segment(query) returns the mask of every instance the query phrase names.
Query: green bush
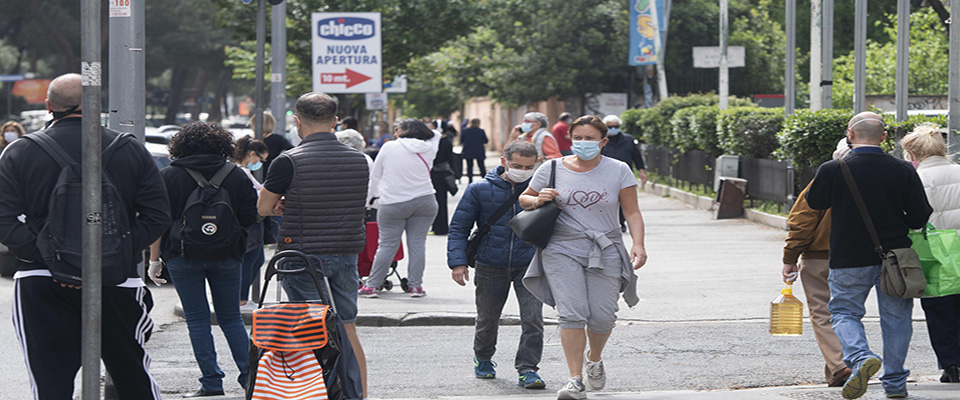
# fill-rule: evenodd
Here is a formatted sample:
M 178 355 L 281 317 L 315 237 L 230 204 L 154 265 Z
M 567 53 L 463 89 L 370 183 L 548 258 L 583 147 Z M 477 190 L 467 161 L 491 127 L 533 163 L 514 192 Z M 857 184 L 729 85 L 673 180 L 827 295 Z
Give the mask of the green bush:
M 784 110 L 780 108 L 746 107 L 733 107 L 726 110 L 720 111 L 717 121 L 717 132 L 721 149 L 728 154 L 738 155 L 742 157 L 759 158 L 767 158 L 780 147 L 777 137 L 783 126 L 784 116 Z
M 707 94 L 694 94 L 686 96 L 675 96 L 662 100 L 658 105 L 648 109 L 640 110 L 631 110 L 624 114 L 630 118 L 624 120 L 624 124 L 633 129 L 630 133 L 649 144 L 667 146 L 675 146 L 672 130 L 672 117 L 678 110 L 690 107 L 716 105 L 719 101 L 717 94 L 709 93 Z M 754 104 L 748 99 L 729 97 L 730 106 L 749 106 Z
M 672 143 L 674 148 L 682 152 L 699 148 L 693 135 L 691 126 L 694 122 L 694 114 L 692 111 L 701 107 L 710 107 L 708 106 L 697 106 L 681 109 L 675 112 L 671 120 Z
M 717 132 L 717 119 L 719 115 L 719 110 L 718 106 L 699 106 L 690 108 L 692 116 L 692 121 L 690 124 L 691 134 L 696 142 L 697 148 L 711 154 L 718 155 L 722 153 Z
M 942 128 L 947 127 L 948 120 L 947 115 L 939 115 L 930 117 L 922 115 L 913 115 L 908 117 L 906 121 L 896 122 L 894 114 L 883 114 L 883 117 L 888 135 L 887 139 L 883 144 L 884 149 L 889 151 L 893 148 L 895 143 L 911 132 L 915 127 L 924 123 L 932 123 Z
M 798 110 L 785 120 L 783 129 L 777 136 L 782 146 L 775 156 L 780 160 L 792 159 L 796 168 L 815 167 L 831 159 L 831 155 L 835 151 L 837 142 L 845 136 L 847 124 L 854 114 L 851 109 L 824 109 L 816 111 Z

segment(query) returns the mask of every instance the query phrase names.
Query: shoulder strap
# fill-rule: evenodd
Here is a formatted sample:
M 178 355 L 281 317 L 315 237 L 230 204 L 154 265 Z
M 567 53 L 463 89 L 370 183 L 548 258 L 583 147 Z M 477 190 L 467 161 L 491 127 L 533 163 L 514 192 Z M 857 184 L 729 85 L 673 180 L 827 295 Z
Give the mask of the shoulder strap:
M 215 174 L 209 182 L 212 185 L 219 188 L 223 182 L 236 166 L 236 165 L 228 161 L 215 173 Z
M 840 157 L 839 161 L 844 178 L 860 213 L 868 232 L 875 247 L 874 249 L 881 258 L 883 258 L 883 250 L 876 230 L 871 217 L 856 183 L 850 170 L 844 159 Z
M 211 184 L 208 180 L 199 172 L 195 170 L 185 167 L 181 167 L 193 178 L 200 187 L 205 187 Z
M 514 190 L 514 191 L 508 200 L 502 204 L 488 220 L 478 229 L 477 238 L 480 238 L 487 234 L 495 223 L 516 203 L 520 195 L 526 190 L 527 186 L 521 186 Z
M 37 133 L 30 135 L 24 136 L 24 138 L 29 139 L 40 146 L 44 151 L 54 159 L 61 168 L 72 167 L 76 167 L 78 164 L 72 157 L 63 150 L 64 149 L 44 131 L 38 131 Z
M 431 171 L 431 168 L 424 158 L 423 158 L 421 154 L 417 153 L 417 155 L 421 160 L 424 164 L 428 171 L 428 175 Z
M 555 190 L 555 185 L 556 165 L 557 161 L 558 160 L 555 159 L 551 160 L 551 173 L 548 187 L 550 188 L 554 188 Z

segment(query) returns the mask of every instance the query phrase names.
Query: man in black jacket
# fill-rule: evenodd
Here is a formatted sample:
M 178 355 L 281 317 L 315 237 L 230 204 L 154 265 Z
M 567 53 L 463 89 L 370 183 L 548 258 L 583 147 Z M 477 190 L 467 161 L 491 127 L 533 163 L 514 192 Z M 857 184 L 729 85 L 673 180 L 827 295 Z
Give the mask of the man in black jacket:
M 31 140 L 19 140 L 7 146 L 0 160 L 0 239 L 21 261 L 15 280 L 14 324 L 22 345 L 35 400 L 72 398 L 75 377 L 81 362 L 81 293 L 77 287 L 54 281 L 39 252 L 36 233 L 47 218 L 49 200 L 60 173 L 60 167 L 47 153 Z M 137 272 L 138 255 L 128 269 L 129 280 L 113 287 L 104 287 L 102 294 L 102 359 L 114 382 L 119 395 L 124 399 L 160 399 L 160 389 L 147 371 L 151 360 L 142 347 L 154 326 L 147 311 L 152 300 Z M 103 169 L 115 185 L 128 213 L 131 229 L 133 252 L 137 254 L 157 238 L 171 223 L 167 195 L 156 166 L 147 150 L 133 139 L 120 139 L 125 141 Z M 55 118 L 45 132 L 76 161 L 81 164 L 81 75 L 67 74 L 52 80 L 45 105 Z M 105 128 L 100 134 L 105 148 L 119 133 Z
M 888 296 L 879 290 L 881 262 L 837 160 L 822 164 L 805 198 L 812 209 L 832 209 L 832 222 L 830 240 L 830 269 L 829 282 L 831 297 L 828 306 L 834 331 L 840 340 L 845 362 L 853 371 L 842 391 L 844 398 L 855 399 L 866 393 L 868 379 L 883 365 L 885 369 L 881 381 L 888 398 L 906 397 L 906 379 L 910 372 L 902 367 L 912 336 L 912 300 Z M 909 163 L 886 154 L 879 146 L 887 136 L 881 115 L 865 111 L 853 117 L 848 124 L 847 139 L 853 149 L 845 159 L 866 205 L 884 250 L 910 247 L 909 229 L 922 228 L 932 212 L 918 175 Z M 864 303 L 872 287 L 878 288 L 877 293 L 883 341 L 883 361 L 869 349 L 861 319 L 865 313 Z
M 639 147 L 632 136 L 619 130 L 622 122 L 618 116 L 610 114 L 603 118 L 603 122 L 608 126 L 608 144 L 602 148 L 602 155 L 616 159 L 625 163 L 638 171 L 641 186 L 647 182 L 647 176 L 645 172 L 645 164 Z M 626 232 L 625 219 L 621 209 L 620 214 L 620 223 L 622 232 Z

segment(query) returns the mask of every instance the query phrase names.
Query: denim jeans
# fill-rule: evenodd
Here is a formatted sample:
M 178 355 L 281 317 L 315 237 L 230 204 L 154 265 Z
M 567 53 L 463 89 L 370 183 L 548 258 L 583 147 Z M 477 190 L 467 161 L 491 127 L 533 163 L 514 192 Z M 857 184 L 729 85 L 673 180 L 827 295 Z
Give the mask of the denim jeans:
M 195 357 L 202 374 L 200 381 L 203 389 L 207 391 L 216 391 L 223 390 L 222 379 L 225 375 L 218 365 L 217 356 L 211 331 L 211 322 L 205 284 L 209 284 L 217 321 L 228 343 L 233 358 L 239 370 L 238 382 L 245 387 L 248 373 L 249 338 L 242 319 L 239 307 L 241 272 L 241 262 L 234 259 L 222 261 L 200 261 L 178 258 L 166 260 L 168 270 L 182 305 Z
M 882 333 L 884 374 L 880 379 L 886 392 L 903 390 L 910 372 L 903 367 L 912 335 L 912 317 L 913 299 L 905 299 L 888 296 L 880 290 L 880 279 L 881 265 L 863 267 L 834 269 L 830 269 L 829 280 L 831 298 L 828 304 L 833 329 L 840 341 L 844 356 L 844 361 L 851 369 L 858 362 L 871 357 L 879 357 L 869 349 L 864 328 L 861 320 L 865 313 L 865 302 L 871 288 L 876 288 Z
M 260 270 L 265 261 L 265 254 L 262 244 L 257 248 L 247 252 L 243 255 L 241 285 L 240 300 L 245 301 L 249 299 L 250 291 L 252 283 Z
M 323 281 L 324 273 L 327 277 L 333 294 L 332 298 L 338 314 L 345 325 L 356 321 L 358 310 L 357 302 L 359 283 L 359 276 L 357 268 L 358 254 L 322 254 L 320 255 L 310 255 L 317 264 L 318 279 L 325 296 L 329 302 L 330 296 Z M 320 299 L 317 293 L 316 285 L 308 274 L 285 275 L 281 280 L 281 285 L 289 300 L 295 302 Z M 299 269 L 304 267 L 302 262 L 294 261 L 278 265 L 278 269 Z
M 538 370 L 538 365 L 541 359 L 543 347 L 543 329 L 542 303 L 528 291 L 521 281 L 528 268 L 502 268 L 477 265 L 474 277 L 477 313 L 474 349 L 476 359 L 489 360 L 495 355 L 499 323 L 503 308 L 509 294 L 511 285 L 513 285 L 519 304 L 522 330 L 520 341 L 515 358 L 515 367 L 519 373 Z

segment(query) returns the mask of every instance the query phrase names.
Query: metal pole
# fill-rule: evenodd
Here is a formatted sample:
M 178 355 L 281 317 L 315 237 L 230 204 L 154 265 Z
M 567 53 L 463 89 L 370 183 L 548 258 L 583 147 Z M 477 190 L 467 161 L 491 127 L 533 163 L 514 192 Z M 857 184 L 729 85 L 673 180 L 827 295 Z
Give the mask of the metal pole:
M 784 110 L 786 115 L 791 115 L 794 113 L 796 104 L 796 74 L 795 70 L 796 66 L 796 0 L 786 0 L 786 38 L 785 61 L 785 77 Z
M 668 97 L 668 93 L 664 60 L 663 44 L 661 38 L 658 13 L 663 10 L 657 10 L 656 1 L 652 0 L 651 9 L 651 16 L 656 26 L 654 34 L 655 39 L 654 41 L 655 51 L 657 55 L 657 61 L 656 63 L 659 93 L 661 101 Z
M 833 36 L 834 14 L 834 0 L 823 0 L 822 14 L 822 81 L 818 83 L 821 93 L 821 107 L 827 109 L 832 108 L 832 87 L 833 65 Z
M 855 14 L 854 39 L 855 57 L 853 109 L 856 114 L 866 110 L 865 97 L 865 92 L 866 78 L 865 74 L 867 7 L 867 0 L 855 0 Z
M 101 254 L 101 164 L 101 129 L 100 124 L 101 100 L 101 0 L 83 0 L 81 4 L 81 53 L 82 93 L 82 206 L 84 222 L 81 234 L 84 251 L 82 255 L 82 311 L 81 320 L 82 399 L 87 400 L 101 399 L 100 375 L 102 280 L 100 268 Z
M 960 27 L 951 22 L 960 21 L 960 0 L 951 0 L 951 19 L 949 57 L 949 83 L 948 96 L 949 100 L 948 135 L 948 152 L 955 161 L 960 151 Z
M 256 33 L 257 43 L 255 87 L 254 131 L 255 139 L 263 140 L 263 113 L 265 108 L 263 102 L 264 74 L 265 47 L 266 13 L 266 0 L 257 0 L 258 5 L 257 18 L 257 29 Z M 254 175 L 258 180 L 262 178 L 262 169 L 254 172 Z
M 118 15 L 109 17 L 109 64 L 114 67 L 109 69 L 109 127 L 118 131 L 132 133 L 142 142 L 144 138 L 145 122 L 145 77 L 144 46 L 144 16 L 145 2 L 141 0 L 130 0 L 130 15 Z
M 898 19 L 896 58 L 897 56 L 896 69 L 896 85 L 895 89 L 896 117 L 896 121 L 905 121 L 907 118 L 908 90 L 909 76 L 909 48 L 910 38 L 909 34 L 910 22 L 910 5 L 909 0 L 898 0 L 898 9 L 897 13 Z
M 811 0 L 810 39 L 810 65 L 809 86 L 810 92 L 809 94 L 810 110 L 818 110 L 822 108 L 822 99 L 820 83 L 822 72 L 821 73 L 822 63 L 822 15 L 821 0 Z
M 286 29 L 285 25 L 286 15 L 286 2 L 282 2 L 272 7 L 271 36 L 272 64 L 271 67 L 272 71 L 271 82 L 271 111 L 277 122 L 274 129 L 273 133 L 278 134 L 284 134 L 286 130 L 286 92 L 285 88 L 286 80 L 285 64 L 286 54 Z
M 720 0 L 719 24 L 720 30 L 720 51 L 719 74 L 719 110 L 726 110 L 729 106 L 729 78 L 728 55 L 728 41 L 729 37 L 728 24 L 728 0 Z

